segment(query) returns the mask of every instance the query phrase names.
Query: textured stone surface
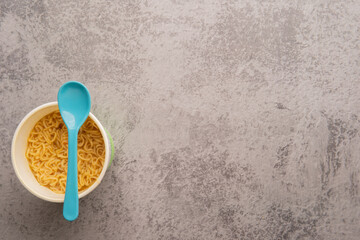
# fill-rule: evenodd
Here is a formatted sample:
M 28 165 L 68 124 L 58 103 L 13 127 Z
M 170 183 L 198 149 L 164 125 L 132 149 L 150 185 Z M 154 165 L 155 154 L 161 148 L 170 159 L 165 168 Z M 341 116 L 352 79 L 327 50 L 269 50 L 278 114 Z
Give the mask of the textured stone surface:
M 166 239 L 173 240 L 220 239 L 360 239 L 360 1 L 354 1 L 143 1 L 36 1 L 0 0 L 0 11 L 0 225 L 1 239 Z M 66 222 L 62 216 L 62 205 L 45 202 L 31 195 L 18 181 L 11 165 L 10 150 L 12 136 L 18 123 L 32 109 L 46 102 L 55 101 L 58 88 L 68 80 L 77 80 L 86 84 L 92 95 L 92 111 L 113 135 L 116 146 L 115 161 L 98 188 L 91 194 L 80 201 L 80 217 L 73 223 Z

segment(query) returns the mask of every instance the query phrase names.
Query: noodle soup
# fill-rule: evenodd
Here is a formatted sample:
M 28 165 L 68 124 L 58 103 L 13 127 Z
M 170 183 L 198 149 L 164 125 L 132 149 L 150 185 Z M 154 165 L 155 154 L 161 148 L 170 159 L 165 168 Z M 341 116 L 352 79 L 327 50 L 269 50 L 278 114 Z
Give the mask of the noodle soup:
M 50 102 L 37 107 L 28 113 L 21 121 L 16 129 L 12 140 L 11 151 L 12 164 L 16 175 L 23 186 L 31 193 L 37 197 L 47 201 L 60 203 L 64 202 L 64 190 L 66 185 L 67 157 L 67 132 L 65 124 L 61 124 L 57 122 L 63 123 L 62 118 L 54 113 L 59 111 L 57 102 Z M 89 117 L 81 129 L 81 133 L 78 138 L 78 173 L 79 199 L 89 194 L 100 184 L 113 160 L 114 156 L 114 146 L 112 138 L 98 119 L 90 112 Z M 47 116 L 53 120 L 42 121 Z M 87 137 L 80 137 L 85 132 Z M 44 158 L 51 161 L 40 161 Z
M 65 193 L 67 173 L 68 147 L 68 137 L 67 128 L 62 119 L 58 110 L 48 114 L 39 120 L 31 131 L 27 140 L 27 146 L 25 155 L 28 161 L 31 170 L 39 184 L 48 188 L 55 193 Z M 89 117 L 79 130 L 78 139 L 78 191 L 83 191 L 91 186 L 98 178 L 104 166 L 105 156 L 105 144 L 101 132 L 93 120 Z

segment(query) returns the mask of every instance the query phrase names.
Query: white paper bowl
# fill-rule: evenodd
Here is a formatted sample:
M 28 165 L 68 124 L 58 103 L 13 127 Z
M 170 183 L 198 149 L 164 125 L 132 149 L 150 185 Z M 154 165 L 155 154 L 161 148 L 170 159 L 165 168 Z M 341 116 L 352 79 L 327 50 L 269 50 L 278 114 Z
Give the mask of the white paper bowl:
M 31 171 L 27 160 L 25 156 L 25 153 L 27 145 L 27 139 L 31 130 L 32 130 L 35 124 L 44 116 L 58 109 L 58 105 L 57 102 L 50 102 L 37 107 L 25 116 L 18 126 L 13 137 L 11 150 L 12 162 L 15 172 L 20 181 L 26 189 L 36 196 L 44 200 L 52 202 L 64 202 L 64 194 L 59 194 L 55 193 L 46 187 L 40 185 Z M 104 166 L 96 182 L 87 189 L 83 191 L 79 192 L 79 198 L 82 198 L 94 190 L 99 184 L 103 178 L 110 163 L 111 150 L 110 141 L 106 131 L 102 125 L 92 113 L 88 115 L 96 124 L 100 130 L 105 143 L 105 159 Z

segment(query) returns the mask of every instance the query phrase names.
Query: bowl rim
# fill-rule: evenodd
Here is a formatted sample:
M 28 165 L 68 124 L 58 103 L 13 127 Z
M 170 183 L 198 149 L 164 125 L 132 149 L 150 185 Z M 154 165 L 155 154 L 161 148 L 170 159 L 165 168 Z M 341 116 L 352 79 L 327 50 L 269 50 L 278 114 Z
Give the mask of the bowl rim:
M 37 107 L 28 113 L 21 121 L 18 125 L 15 131 L 13 136 L 11 148 L 11 152 L 12 164 L 18 179 L 19 179 L 23 186 L 30 192 L 37 197 L 47 201 L 60 203 L 64 202 L 64 195 L 66 194 L 57 194 L 63 196 L 61 199 L 46 196 L 33 190 L 30 186 L 28 186 L 24 180 L 19 172 L 15 159 L 15 144 L 18 137 L 19 132 L 28 119 L 37 112 L 43 109 L 50 107 L 57 106 L 59 102 L 55 101 L 56 102 L 51 102 L 43 104 Z M 89 116 L 96 124 L 98 126 L 104 140 L 105 146 L 105 159 L 102 171 L 96 181 L 90 187 L 83 191 L 79 193 L 79 199 L 87 195 L 95 189 L 99 185 L 103 178 L 109 164 L 110 154 L 110 145 L 108 137 L 105 129 L 97 118 L 90 112 Z

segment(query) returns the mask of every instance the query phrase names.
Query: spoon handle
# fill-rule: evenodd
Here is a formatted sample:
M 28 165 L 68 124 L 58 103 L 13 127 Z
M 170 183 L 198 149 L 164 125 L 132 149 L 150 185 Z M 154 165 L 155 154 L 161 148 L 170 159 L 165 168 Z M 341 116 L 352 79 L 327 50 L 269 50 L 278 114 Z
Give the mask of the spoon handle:
M 79 212 L 78 186 L 77 167 L 77 141 L 78 131 L 74 129 L 68 129 L 68 166 L 66 186 L 65 196 L 63 208 L 63 215 L 66 220 L 71 221 L 75 220 L 78 216 Z

